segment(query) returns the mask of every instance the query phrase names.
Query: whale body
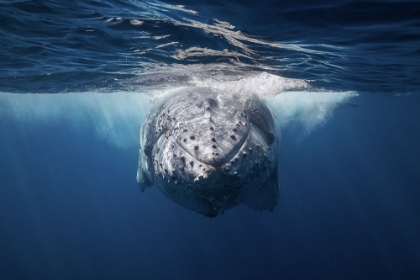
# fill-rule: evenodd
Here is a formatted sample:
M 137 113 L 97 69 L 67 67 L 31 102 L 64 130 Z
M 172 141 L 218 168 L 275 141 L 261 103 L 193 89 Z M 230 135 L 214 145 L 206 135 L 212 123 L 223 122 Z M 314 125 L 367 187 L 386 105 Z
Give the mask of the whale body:
M 280 132 L 274 116 L 265 103 L 256 97 L 240 100 L 222 93 L 216 93 L 212 91 L 191 91 L 177 93 L 165 97 L 154 105 L 143 121 L 140 131 L 140 143 L 137 182 L 142 191 L 151 186 L 156 186 L 168 197 L 181 206 L 209 217 L 213 217 L 242 203 L 256 210 L 274 210 L 279 198 L 279 190 L 277 178 L 277 158 L 280 141 Z

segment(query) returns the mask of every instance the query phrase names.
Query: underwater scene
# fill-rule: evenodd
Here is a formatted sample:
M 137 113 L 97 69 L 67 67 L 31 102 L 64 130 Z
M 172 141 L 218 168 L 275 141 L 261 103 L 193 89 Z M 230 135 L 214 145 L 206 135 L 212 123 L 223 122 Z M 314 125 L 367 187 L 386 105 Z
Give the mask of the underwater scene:
M 82 0 L 68 1 L 46 0 L 3 0 L 0 6 L 0 279 L 420 279 L 420 3 L 416 1 L 376 0 L 365 1 L 195 0 Z

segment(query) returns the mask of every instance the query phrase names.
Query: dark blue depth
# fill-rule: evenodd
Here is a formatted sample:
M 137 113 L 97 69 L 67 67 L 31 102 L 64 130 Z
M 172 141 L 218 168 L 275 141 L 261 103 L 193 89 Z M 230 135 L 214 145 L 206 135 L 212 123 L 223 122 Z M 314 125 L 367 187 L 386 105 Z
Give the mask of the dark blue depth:
M 97 136 L 93 123 L 84 123 L 76 129 L 65 121 L 30 125 L 15 120 L 6 112 L 0 112 L 0 279 L 420 279 L 420 128 L 419 120 L 420 66 L 420 4 L 416 2 L 386 1 L 182 1 L 101 1 L 9 0 L 0 2 L 0 92 L 22 93 L 70 93 L 91 91 L 110 92 L 139 90 L 135 77 L 156 65 L 224 63 L 235 65 L 240 62 L 249 71 L 270 67 L 269 72 L 281 76 L 307 80 L 313 88 L 335 91 L 357 90 L 361 96 L 351 101 L 359 107 L 336 111 L 328 123 L 305 137 L 291 128 L 284 130 L 279 157 L 280 202 L 274 212 L 255 212 L 242 205 L 215 219 L 209 219 L 180 207 L 165 197 L 155 188 L 141 193 L 135 182 L 138 147 L 119 149 Z M 284 44 L 284 49 L 248 41 L 240 48 L 224 37 L 208 33 L 202 28 L 182 25 L 190 20 L 213 26 L 217 23 L 214 19 L 229 23 L 248 37 L 274 44 Z M 177 53 L 193 47 L 222 51 L 236 52 L 237 56 L 206 55 L 181 59 Z M 185 4 L 184 9 L 199 12 L 193 14 L 168 5 Z

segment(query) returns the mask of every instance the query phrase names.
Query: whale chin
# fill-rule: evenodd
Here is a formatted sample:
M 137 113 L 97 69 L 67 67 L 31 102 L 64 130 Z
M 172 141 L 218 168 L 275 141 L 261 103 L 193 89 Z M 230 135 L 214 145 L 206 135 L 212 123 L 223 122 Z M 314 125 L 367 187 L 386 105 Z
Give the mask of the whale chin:
M 143 123 L 141 130 L 141 144 L 137 182 L 143 191 L 145 187 L 155 185 L 169 198 L 184 207 L 210 217 L 214 216 L 243 202 L 256 210 L 273 210 L 278 200 L 277 167 L 277 152 L 279 144 L 279 136 L 273 116 L 264 103 L 256 99 L 252 99 L 243 104 L 219 94 L 209 93 L 185 93 L 163 101 L 153 108 Z

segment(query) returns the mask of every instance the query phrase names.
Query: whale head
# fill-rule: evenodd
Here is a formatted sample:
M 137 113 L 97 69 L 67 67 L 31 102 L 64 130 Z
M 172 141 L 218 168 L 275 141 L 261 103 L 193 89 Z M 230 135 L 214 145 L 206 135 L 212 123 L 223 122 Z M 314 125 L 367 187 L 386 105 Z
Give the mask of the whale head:
M 153 108 L 145 118 L 140 133 L 140 141 L 141 145 L 137 181 L 143 191 L 145 187 L 155 185 L 166 195 L 177 203 L 196 212 L 212 217 L 243 202 L 256 209 L 273 209 L 278 200 L 277 169 L 277 157 L 279 142 L 279 133 L 273 115 L 267 106 L 257 98 L 251 98 L 242 102 L 214 92 L 187 92 L 167 97 Z

